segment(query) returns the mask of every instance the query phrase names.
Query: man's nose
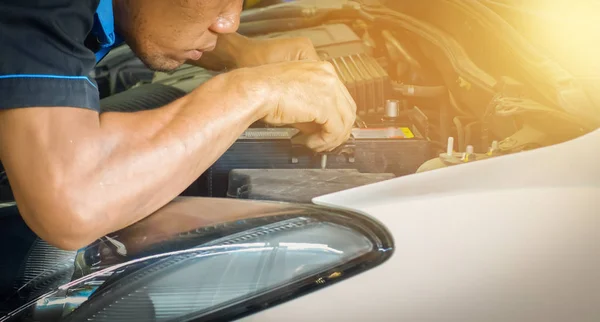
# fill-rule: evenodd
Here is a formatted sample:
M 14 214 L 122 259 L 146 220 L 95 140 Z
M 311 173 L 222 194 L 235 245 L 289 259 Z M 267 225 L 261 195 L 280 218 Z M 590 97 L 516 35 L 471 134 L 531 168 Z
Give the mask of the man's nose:
M 240 23 L 240 14 L 224 14 L 219 16 L 210 28 L 211 31 L 218 34 L 227 34 L 234 33 L 238 30 Z

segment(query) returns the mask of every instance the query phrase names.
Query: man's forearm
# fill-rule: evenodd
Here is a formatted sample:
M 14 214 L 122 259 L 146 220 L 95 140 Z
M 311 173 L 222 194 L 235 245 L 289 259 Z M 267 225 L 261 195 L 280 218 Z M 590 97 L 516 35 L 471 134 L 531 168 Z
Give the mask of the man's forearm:
M 4 118 L 7 131 L 18 134 L 3 142 L 3 149 L 12 153 L 1 157 L 8 162 L 9 174 L 22 215 L 37 234 L 62 248 L 77 248 L 92 242 L 97 238 L 135 223 L 159 209 L 177 196 L 218 159 L 249 125 L 261 117 L 264 93 L 256 93 L 254 89 L 239 87 L 250 82 L 235 82 L 231 75 L 221 75 L 208 82 L 189 95 L 159 109 L 133 113 L 104 113 L 99 120 L 89 111 L 67 109 L 63 115 L 55 109 L 44 110 L 49 116 L 24 124 L 20 131 L 10 128 L 10 118 Z M 36 113 L 31 110 L 18 110 L 10 113 Z M 29 148 L 16 145 L 28 141 Z M 46 131 L 62 127 L 59 133 Z
M 260 113 L 261 103 L 257 100 L 251 101 L 246 99 L 250 90 L 227 86 L 225 78 L 216 78 L 193 93 L 161 109 L 140 113 L 139 115 L 113 114 L 108 113 L 101 116 L 101 132 L 118 133 L 120 144 L 104 162 L 99 162 L 98 167 L 90 175 L 94 178 L 93 182 L 104 182 L 102 189 L 114 202 L 113 217 L 110 221 L 117 227 L 104 227 L 103 231 L 107 233 L 137 221 L 155 211 L 178 195 L 196 179 L 224 153 L 246 128 L 261 117 Z M 114 181 L 107 184 L 107 178 Z M 229 91 L 222 91 L 227 87 Z

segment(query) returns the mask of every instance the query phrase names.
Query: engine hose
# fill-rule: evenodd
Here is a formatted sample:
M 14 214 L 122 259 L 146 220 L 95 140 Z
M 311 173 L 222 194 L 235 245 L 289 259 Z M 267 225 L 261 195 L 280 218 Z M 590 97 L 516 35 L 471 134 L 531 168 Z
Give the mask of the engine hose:
M 453 120 L 454 125 L 456 126 L 458 142 L 458 147 L 459 151 L 466 151 L 465 138 L 464 128 L 462 123 L 458 117 L 455 117 Z
M 450 137 L 449 122 L 450 124 L 450 103 L 446 100 L 442 99 L 440 106 L 439 120 L 440 128 L 440 135 L 443 141 Z
M 445 86 L 424 86 L 412 85 L 400 84 L 393 86 L 394 91 L 399 93 L 404 96 L 413 97 L 437 97 L 442 96 L 447 94 L 449 92 Z
M 422 66 L 420 64 L 406 49 L 402 43 L 395 38 L 391 32 L 385 29 L 382 33 L 383 36 L 389 44 L 393 46 L 407 63 L 417 70 L 421 70 Z
M 457 101 L 455 96 L 451 93 L 453 92 L 449 92 L 449 97 L 451 105 L 460 115 L 461 116 L 467 116 L 474 117 L 473 114 L 467 111 L 462 109 L 459 105 Z
M 490 145 L 490 133 L 493 119 L 496 114 L 496 109 L 500 101 L 503 96 L 502 94 L 496 94 L 491 100 L 487 106 L 484 112 L 482 119 L 481 143 L 484 148 Z
M 453 69 L 475 86 L 479 87 L 489 93 L 495 93 L 494 87 L 497 85 L 496 79 L 480 68 L 469 58 L 464 48 L 456 40 L 432 25 L 423 22 L 417 19 L 402 13 L 384 9 L 375 9 L 365 7 L 359 12 L 359 16 L 375 24 L 381 28 L 384 28 L 396 30 L 400 29 L 405 30 L 417 36 L 439 48 L 447 58 Z
M 470 142 L 472 142 L 473 128 L 474 127 L 480 122 L 476 121 L 470 123 L 465 126 L 465 131 L 464 129 L 465 135 L 465 145 L 474 145 Z

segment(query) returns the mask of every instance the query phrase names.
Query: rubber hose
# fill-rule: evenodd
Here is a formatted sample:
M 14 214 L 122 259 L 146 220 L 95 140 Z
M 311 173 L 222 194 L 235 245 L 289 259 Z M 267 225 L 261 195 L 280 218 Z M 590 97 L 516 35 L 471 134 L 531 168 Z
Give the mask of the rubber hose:
M 408 85 L 403 84 L 403 85 L 394 85 L 394 91 L 398 92 L 404 96 L 413 97 L 436 97 L 445 95 L 449 92 L 445 86 L 428 86 Z
M 469 123 L 465 127 L 465 146 L 472 145 L 474 145 L 471 143 L 473 130 L 472 128 L 477 125 L 478 121 L 477 121 Z
M 439 130 L 442 140 L 445 140 L 450 137 L 449 122 L 450 124 L 450 103 L 446 100 L 441 100 L 440 105 L 439 122 L 440 126 Z
M 465 138 L 464 128 L 462 124 L 462 123 L 458 117 L 455 117 L 453 120 L 454 125 L 456 126 L 457 132 L 458 143 L 458 147 L 460 152 L 466 151 Z
M 418 70 L 422 70 L 422 67 L 418 61 L 412 56 L 400 41 L 397 40 L 389 30 L 383 30 L 382 34 L 389 44 L 396 48 L 398 52 L 409 65 Z

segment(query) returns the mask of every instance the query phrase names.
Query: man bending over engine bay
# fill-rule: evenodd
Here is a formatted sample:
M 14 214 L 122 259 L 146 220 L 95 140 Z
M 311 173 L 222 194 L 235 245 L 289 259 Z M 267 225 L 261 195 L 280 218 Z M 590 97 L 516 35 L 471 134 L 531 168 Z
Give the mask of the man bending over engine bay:
M 357 107 L 331 65 L 320 61 L 311 43 L 306 39 L 276 40 L 251 40 L 236 34 L 243 4 L 241 0 L 3 0 L 0 4 L 0 158 L 6 170 L 22 218 L 39 237 L 62 249 L 76 250 L 105 235 L 130 225 L 148 216 L 178 196 L 220 157 L 253 122 L 260 121 L 275 125 L 293 125 L 304 130 L 304 144 L 318 152 L 332 150 L 349 138 Z M 132 113 L 100 112 L 98 86 L 88 75 L 109 50 L 123 42 L 128 44 L 145 65 L 156 71 L 172 71 L 188 61 L 207 68 L 231 70 L 212 79 L 188 95 L 160 108 Z

